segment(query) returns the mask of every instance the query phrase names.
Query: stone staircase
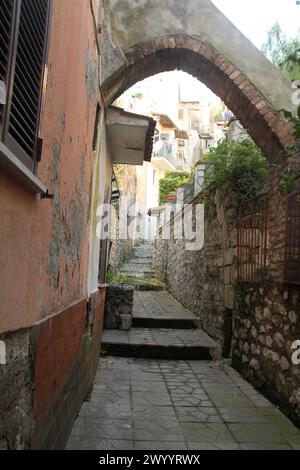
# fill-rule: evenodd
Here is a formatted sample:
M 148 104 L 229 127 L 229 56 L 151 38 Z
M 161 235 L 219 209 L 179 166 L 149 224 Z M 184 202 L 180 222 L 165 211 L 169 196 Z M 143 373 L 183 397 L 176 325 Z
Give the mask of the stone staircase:
M 105 329 L 102 340 L 102 354 L 111 356 L 161 359 L 196 360 L 202 359 L 206 360 L 211 359 L 217 349 L 217 344 L 198 327 L 198 318 L 180 304 L 168 293 L 164 290 L 158 290 L 156 286 L 149 284 L 147 289 L 136 290 L 134 296 L 132 328 L 128 331 L 113 330 Z M 119 271 L 121 275 L 140 282 L 146 282 L 150 278 L 154 281 L 155 274 L 152 264 L 152 246 L 150 242 L 144 242 L 134 248 L 129 258 L 123 265 Z M 159 289 L 164 288 L 159 285 Z
M 143 358 L 147 359 L 208 360 L 215 356 L 217 349 L 217 344 L 198 327 L 198 318 L 180 305 L 171 295 L 166 292 L 149 291 L 143 292 L 136 291 L 134 295 L 133 326 L 130 331 L 104 330 L 102 345 L 103 354 L 113 356 Z
M 149 242 L 144 242 L 141 244 L 136 246 L 132 251 L 127 261 L 120 267 L 119 273 L 123 276 L 129 277 L 137 279 L 147 279 L 155 277 L 155 272 L 152 265 L 152 244 Z

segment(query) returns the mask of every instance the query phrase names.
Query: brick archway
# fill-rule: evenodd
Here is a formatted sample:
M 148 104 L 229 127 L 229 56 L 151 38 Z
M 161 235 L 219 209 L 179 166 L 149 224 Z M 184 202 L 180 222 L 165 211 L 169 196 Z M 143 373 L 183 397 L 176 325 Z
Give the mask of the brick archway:
M 185 35 L 159 37 L 149 42 L 136 45 L 125 52 L 126 65 L 121 67 L 103 83 L 103 93 L 108 106 L 125 91 L 139 81 L 161 72 L 178 69 L 189 73 L 209 87 L 215 94 L 219 96 L 238 118 L 256 143 L 271 162 L 283 158 L 283 148 L 292 142 L 291 125 L 287 123 L 280 112 L 276 109 L 272 105 L 240 70 L 212 46 L 196 38 Z

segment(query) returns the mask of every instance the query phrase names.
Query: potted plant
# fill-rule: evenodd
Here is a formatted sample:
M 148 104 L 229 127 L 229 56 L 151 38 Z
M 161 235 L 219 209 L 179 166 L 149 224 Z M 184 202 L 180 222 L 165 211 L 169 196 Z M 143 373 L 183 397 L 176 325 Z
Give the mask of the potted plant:
M 176 192 L 173 192 L 169 193 L 166 197 L 166 203 L 171 204 L 176 202 Z

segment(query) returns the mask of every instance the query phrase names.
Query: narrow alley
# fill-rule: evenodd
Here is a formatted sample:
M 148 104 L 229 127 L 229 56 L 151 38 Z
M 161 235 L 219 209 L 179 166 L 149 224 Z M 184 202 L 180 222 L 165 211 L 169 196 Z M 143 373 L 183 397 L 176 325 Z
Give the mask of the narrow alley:
M 91 398 L 84 404 L 72 430 L 67 449 L 102 450 L 129 450 L 133 449 L 154 450 L 205 450 L 254 449 L 285 450 L 300 449 L 300 431 L 273 405 L 259 393 L 225 362 L 208 360 L 185 360 L 143 359 L 144 346 L 152 342 L 151 330 L 147 330 L 146 335 L 139 333 L 133 340 L 139 340 L 139 358 L 131 358 L 111 356 L 101 357 Z M 170 300 L 169 295 L 137 293 L 135 303 L 135 317 L 151 321 L 157 317 L 177 319 L 180 307 Z M 182 347 L 182 342 L 177 337 L 170 337 L 164 329 L 160 336 L 162 349 L 166 342 L 174 342 L 178 348 Z M 122 339 L 126 332 L 117 332 Z M 109 340 L 109 335 L 104 335 L 104 342 Z M 185 320 L 189 321 L 190 317 L 187 312 Z M 154 352 L 159 356 L 157 347 Z M 179 315 L 181 321 L 185 318 Z
M 238 2 L 233 0 L 0 0 L 0 450 L 9 450 L 2 455 L 14 455 L 14 451 L 115 450 L 114 456 L 126 450 L 175 450 L 186 450 L 185 456 L 194 455 L 194 450 L 300 450 L 300 57 L 299 0 Z M 91 453 L 83 459 L 86 467 L 90 457 L 98 467 L 105 452 Z M 218 459 L 223 452 L 201 454 Z M 241 458 L 242 466 L 255 460 Z M 139 457 L 139 452 L 123 453 Z M 47 457 L 44 464 L 55 465 Z
M 151 290 L 135 291 L 134 296 L 132 328 L 128 331 L 104 330 L 102 341 L 102 354 L 90 400 L 84 404 L 72 430 L 67 449 L 98 450 L 218 450 L 249 450 L 254 449 L 285 450 L 300 449 L 300 431 L 273 405 L 232 369 L 227 360 L 215 360 L 219 354 L 217 344 L 199 328 L 199 319 L 180 304 L 168 292 L 161 290 Z M 152 248 L 150 243 L 144 243 L 137 246 L 120 269 L 122 273 L 130 274 L 133 279 L 140 279 L 152 272 Z

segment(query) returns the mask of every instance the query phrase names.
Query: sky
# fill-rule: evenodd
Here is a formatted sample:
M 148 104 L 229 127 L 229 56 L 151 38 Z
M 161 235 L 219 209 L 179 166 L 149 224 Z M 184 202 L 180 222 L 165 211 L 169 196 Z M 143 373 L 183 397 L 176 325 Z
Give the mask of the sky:
M 300 27 L 300 5 L 296 5 L 296 0 L 212 0 L 218 9 L 249 39 L 260 49 L 262 45 L 266 40 L 268 32 L 277 20 L 286 36 L 292 37 L 296 35 Z
M 283 31 L 288 37 L 292 37 L 296 36 L 300 28 L 300 5 L 296 5 L 296 0 L 211 0 L 216 6 L 254 45 L 260 49 L 267 38 L 267 34 L 276 21 L 278 21 Z M 180 77 L 182 99 L 191 100 L 203 92 L 212 96 L 211 92 L 207 88 L 192 77 L 186 74 L 181 72 Z

